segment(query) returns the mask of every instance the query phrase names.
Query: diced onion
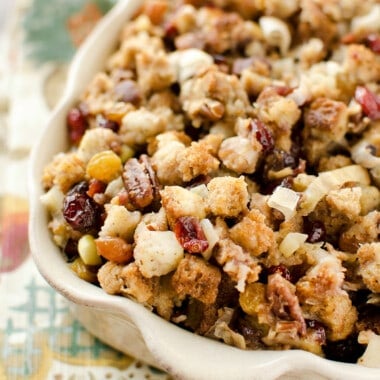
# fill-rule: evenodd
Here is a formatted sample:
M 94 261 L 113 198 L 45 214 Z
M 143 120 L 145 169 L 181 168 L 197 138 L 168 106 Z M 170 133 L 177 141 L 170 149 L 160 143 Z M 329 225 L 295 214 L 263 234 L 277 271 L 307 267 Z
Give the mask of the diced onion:
M 301 203 L 301 207 L 303 215 L 306 215 L 313 211 L 315 207 L 318 203 L 330 190 L 338 188 L 347 182 L 355 182 L 364 185 L 370 185 L 370 178 L 367 170 L 359 165 L 352 165 L 333 170 L 320 173 L 319 176 L 312 181 L 303 194 L 303 199 Z
M 172 66 L 176 69 L 179 81 L 182 82 L 192 77 L 196 74 L 198 70 L 213 64 L 213 60 L 211 56 L 203 51 L 195 48 L 188 49 L 174 52 L 169 55 L 169 59 Z
M 279 247 L 280 252 L 286 257 L 290 257 L 306 240 L 308 236 L 308 235 L 296 232 L 289 232 L 282 241 Z
M 379 21 L 380 15 L 380 5 L 374 5 L 368 13 L 360 16 L 358 16 L 352 19 L 351 24 L 351 30 L 355 33 L 357 33 L 363 31 L 379 31 L 380 29 L 380 25 Z
M 299 194 L 292 190 L 281 186 L 278 186 L 270 197 L 268 198 L 267 202 L 268 206 L 276 209 L 283 213 L 286 221 L 293 217 L 296 213 L 297 205 L 300 198 Z
M 282 55 L 286 54 L 290 46 L 291 42 L 291 36 L 287 24 L 283 21 L 275 17 L 268 16 L 264 16 L 259 19 L 259 24 L 261 28 L 267 43 L 272 46 L 277 46 L 280 50 Z
M 205 235 L 209 245 L 207 249 L 203 253 L 202 251 L 202 256 L 207 260 L 209 260 L 211 256 L 213 248 L 215 246 L 219 239 L 219 237 L 214 227 L 210 221 L 209 219 L 203 219 L 199 222 Z
M 358 364 L 368 367 L 375 368 L 380 368 L 380 359 L 379 355 L 380 349 L 380 336 L 371 331 L 363 331 L 359 333 L 358 342 L 361 344 L 367 344 L 367 347 L 364 353 L 358 360 Z
M 191 188 L 190 191 L 199 195 L 204 199 L 206 199 L 208 195 L 208 191 L 209 192 L 206 185 L 205 184 L 201 184 L 197 186 Z
M 371 169 L 380 166 L 380 157 L 378 157 L 372 154 L 369 147 L 371 145 L 370 143 L 366 141 L 362 141 L 354 146 L 351 152 L 352 159 L 358 164 L 366 168 Z

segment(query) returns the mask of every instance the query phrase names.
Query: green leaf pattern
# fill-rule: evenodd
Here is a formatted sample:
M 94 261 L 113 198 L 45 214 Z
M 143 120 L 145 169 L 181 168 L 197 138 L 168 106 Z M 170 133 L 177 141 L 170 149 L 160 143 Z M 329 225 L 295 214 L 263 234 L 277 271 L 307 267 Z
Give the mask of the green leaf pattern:
M 23 22 L 23 27 L 25 35 L 24 42 L 24 48 L 27 59 L 38 63 L 51 62 L 68 62 L 75 52 L 76 48 L 71 40 L 67 25 L 67 20 L 73 15 L 81 11 L 85 5 L 91 2 L 97 6 L 103 15 L 114 5 L 117 0 L 34 0 L 26 13 Z

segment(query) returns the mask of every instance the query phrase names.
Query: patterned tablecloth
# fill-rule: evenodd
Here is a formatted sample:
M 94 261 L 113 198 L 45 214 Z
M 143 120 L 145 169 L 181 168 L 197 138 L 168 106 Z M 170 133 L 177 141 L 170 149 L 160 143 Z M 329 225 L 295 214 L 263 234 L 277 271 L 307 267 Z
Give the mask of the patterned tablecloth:
M 95 24 L 112 5 L 112 0 L 0 0 L 0 230 L 0 379 L 49 379 L 58 380 L 71 379 L 145 379 L 158 380 L 169 379 L 168 375 L 141 363 L 108 347 L 92 336 L 73 318 L 64 299 L 46 284 L 37 271 L 31 258 L 28 246 L 27 225 L 28 220 L 27 177 L 28 156 L 36 135 L 41 131 L 52 108 L 58 100 L 65 82 L 68 64 L 76 48 Z

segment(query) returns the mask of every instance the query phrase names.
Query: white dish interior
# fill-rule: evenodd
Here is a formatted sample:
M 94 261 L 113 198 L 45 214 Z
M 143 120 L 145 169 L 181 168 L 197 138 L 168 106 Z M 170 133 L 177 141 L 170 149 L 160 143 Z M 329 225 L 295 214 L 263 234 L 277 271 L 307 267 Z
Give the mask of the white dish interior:
M 95 73 L 100 70 L 105 59 L 115 46 L 118 34 L 122 26 L 143 2 L 139 0 L 125 0 L 119 2 L 99 24 L 78 52 L 71 66 L 68 82 L 63 98 L 52 114 L 48 123 L 33 149 L 29 174 L 30 206 L 30 223 L 29 232 L 31 249 L 36 265 L 46 281 L 70 302 L 74 315 L 93 334 L 117 349 L 170 372 L 173 376 L 183 379 L 262 379 L 271 380 L 283 376 L 290 379 L 342 379 L 349 380 L 366 379 L 380 379 L 380 370 L 326 360 L 310 353 L 298 350 L 288 351 L 244 351 L 188 332 L 167 322 L 135 302 L 125 298 L 106 294 L 103 290 L 80 279 L 69 269 L 58 249 L 51 239 L 47 226 L 47 214 L 39 199 L 43 192 L 40 181 L 44 165 L 51 161 L 53 155 L 67 148 L 65 122 L 66 114 Z

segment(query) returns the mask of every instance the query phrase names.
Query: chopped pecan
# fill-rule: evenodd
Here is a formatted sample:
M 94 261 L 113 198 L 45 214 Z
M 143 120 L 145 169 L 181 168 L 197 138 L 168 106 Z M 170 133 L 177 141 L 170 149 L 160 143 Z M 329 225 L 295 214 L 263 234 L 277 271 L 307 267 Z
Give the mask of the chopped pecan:
M 276 273 L 269 276 L 268 275 L 267 297 L 271 304 L 271 308 L 275 315 L 281 319 L 290 320 L 297 322 L 297 330 L 303 337 L 306 333 L 306 323 L 297 297 L 295 293 L 295 288 L 293 284 L 287 280 L 279 273 Z
M 225 106 L 220 102 L 215 100 L 209 99 L 207 99 L 202 105 L 199 111 L 199 114 L 207 119 L 212 121 L 216 121 L 220 120 L 223 116 L 225 112 Z
M 149 157 L 145 154 L 140 156 L 140 159 L 132 158 L 125 163 L 123 175 L 122 176 L 125 188 L 128 194 L 128 200 L 136 209 L 141 209 L 156 203 L 159 201 L 159 184 L 154 171 L 151 165 Z

